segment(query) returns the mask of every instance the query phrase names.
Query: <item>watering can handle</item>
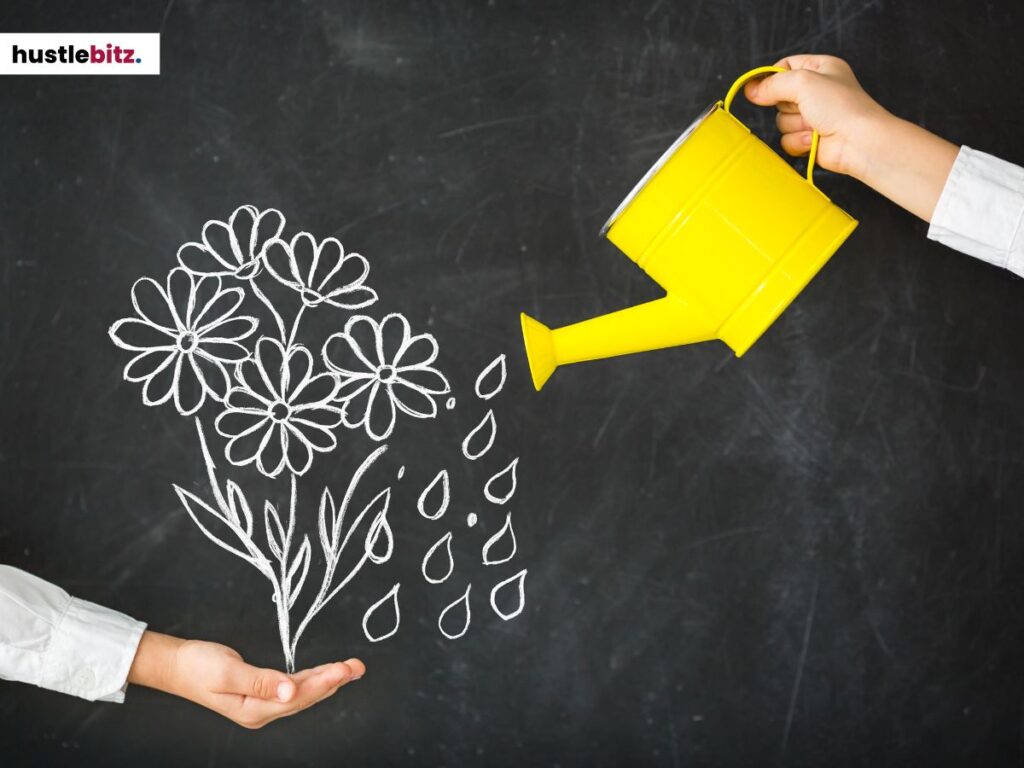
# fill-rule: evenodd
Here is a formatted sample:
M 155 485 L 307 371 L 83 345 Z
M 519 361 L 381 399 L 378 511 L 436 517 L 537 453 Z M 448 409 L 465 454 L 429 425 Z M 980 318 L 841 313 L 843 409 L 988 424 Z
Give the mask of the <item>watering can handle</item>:
M 762 75 L 790 71 L 785 68 L 773 66 L 765 66 L 753 69 L 740 76 L 733 84 L 729 90 L 724 100 L 723 105 L 725 111 L 730 112 L 731 105 L 739 90 L 750 80 Z M 813 174 L 819 139 L 819 133 L 813 130 L 806 174 L 807 181 L 814 187 Z

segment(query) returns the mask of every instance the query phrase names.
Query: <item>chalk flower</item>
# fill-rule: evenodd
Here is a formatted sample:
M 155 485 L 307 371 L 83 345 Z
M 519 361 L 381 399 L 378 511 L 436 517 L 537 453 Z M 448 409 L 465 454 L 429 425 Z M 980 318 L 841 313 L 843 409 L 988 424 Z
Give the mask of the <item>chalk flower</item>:
M 358 253 L 346 253 L 338 239 L 329 237 L 318 243 L 308 232 L 299 232 L 288 242 L 277 237 L 267 242 L 264 252 L 264 263 L 269 272 L 280 282 L 298 292 L 304 304 L 310 308 L 325 303 L 341 309 L 357 309 L 369 306 L 377 300 L 376 292 L 363 284 L 369 272 L 368 260 Z
M 264 337 L 257 342 L 254 357 L 236 366 L 235 377 L 238 384 L 227 393 L 225 411 L 216 418 L 215 429 L 228 440 L 225 457 L 233 464 L 243 466 L 255 462 L 260 472 L 274 478 L 286 467 L 298 476 L 304 474 L 311 465 L 314 453 L 332 451 L 338 443 L 332 431 L 342 422 L 342 412 L 333 403 L 339 385 L 335 377 L 327 373 L 314 374 L 313 357 L 303 345 L 294 345 L 286 349 L 276 338 Z
M 275 209 L 260 211 L 252 205 L 243 205 L 236 209 L 227 221 L 211 220 L 204 225 L 201 242 L 187 242 L 179 248 L 177 256 L 182 267 L 196 275 L 234 276 L 240 279 L 254 278 L 261 270 L 263 249 L 268 241 L 279 236 L 284 227 L 285 221 L 283 215 Z
M 342 404 L 342 420 L 348 428 L 363 427 L 370 437 L 378 441 L 386 439 L 394 429 L 397 412 L 424 419 L 436 417 L 437 407 L 434 397 L 450 392 L 449 381 L 433 365 L 438 353 L 437 341 L 428 333 L 413 335 L 407 320 L 399 314 L 389 314 L 379 323 L 367 316 L 354 316 L 349 319 L 343 331 L 329 336 L 321 352 L 326 366 L 337 375 L 340 385 L 336 397 Z
M 109 336 L 118 347 L 139 353 L 125 366 L 124 380 L 142 384 L 143 403 L 150 406 L 162 405 L 173 398 L 176 409 L 183 415 L 193 414 L 202 407 L 207 397 L 222 402 L 231 384 L 226 367 L 249 358 L 250 352 L 241 342 L 254 332 L 258 321 L 254 317 L 234 315 L 244 297 L 240 288 L 223 289 L 220 277 L 208 277 L 197 280 L 183 268 L 175 268 L 169 273 L 164 286 L 149 278 L 141 278 L 134 283 L 131 293 L 136 317 L 119 320 L 110 327 Z

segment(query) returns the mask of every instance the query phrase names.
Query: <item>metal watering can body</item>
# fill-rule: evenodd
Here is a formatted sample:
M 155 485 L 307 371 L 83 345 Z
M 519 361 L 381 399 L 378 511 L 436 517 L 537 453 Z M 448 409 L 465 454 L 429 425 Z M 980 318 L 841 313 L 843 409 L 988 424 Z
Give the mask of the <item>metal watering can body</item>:
M 811 176 L 819 137 L 813 135 L 806 179 L 731 114 L 730 105 L 743 84 L 752 78 L 784 69 L 763 66 L 744 74 L 732 85 L 724 101 L 712 105 L 661 157 L 607 221 L 601 232 L 668 292 L 664 298 L 553 330 L 524 314 L 520 317 L 533 384 L 539 391 L 556 366 L 720 338 L 741 357 L 794 299 L 858 225 L 814 186 Z

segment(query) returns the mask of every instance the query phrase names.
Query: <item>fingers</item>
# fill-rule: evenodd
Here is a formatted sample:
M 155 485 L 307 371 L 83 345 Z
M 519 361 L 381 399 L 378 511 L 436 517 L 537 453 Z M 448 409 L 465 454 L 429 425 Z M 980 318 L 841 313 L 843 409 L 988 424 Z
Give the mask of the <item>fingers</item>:
M 359 660 L 352 660 L 353 664 L 338 662 L 296 673 L 293 678 L 297 685 L 295 695 L 287 703 L 251 698 L 246 700 L 235 718 L 238 723 L 249 728 L 258 728 L 274 720 L 291 715 L 316 704 L 331 696 L 341 687 L 363 675 L 365 668 Z
M 342 676 L 339 682 L 333 684 L 328 680 L 328 684 L 324 685 L 321 684 L 321 679 L 325 673 L 322 672 L 310 681 L 313 685 L 319 688 L 319 692 L 314 691 L 313 695 L 308 701 L 303 708 L 315 705 L 334 695 L 340 687 L 342 687 L 361 678 L 365 670 L 359 661 L 360 669 L 358 672 L 346 661 L 342 666 L 348 667 L 349 673 L 347 676 Z
M 776 117 L 776 123 L 779 130 L 782 134 L 781 145 L 784 151 L 793 156 L 800 156 L 808 153 L 811 144 L 813 130 L 800 113 L 790 114 L 779 112 Z
M 223 693 L 231 693 L 263 700 L 285 702 L 291 701 L 296 692 L 296 683 L 285 673 L 277 670 L 257 668 L 238 659 L 229 661 L 225 670 L 225 683 Z
M 787 133 L 782 136 L 781 143 L 783 150 L 788 154 L 794 156 L 801 156 L 808 153 L 811 145 L 812 137 L 812 132 L 809 130 L 795 133 Z
M 329 664 L 323 665 L 313 670 L 309 670 L 310 674 L 303 676 L 298 685 L 298 690 L 294 700 L 285 705 L 281 705 L 280 716 L 288 715 L 306 708 L 330 696 L 340 687 L 356 678 L 354 671 L 345 662 L 336 662 Z
M 781 67 L 792 70 L 804 69 L 819 70 L 822 63 L 823 56 L 811 54 L 798 54 L 785 57 L 776 62 L 774 66 Z
M 835 73 L 841 70 L 849 70 L 849 65 L 843 60 L 833 56 L 810 54 L 799 54 L 783 58 L 774 65 L 792 70 L 799 70 L 804 69 L 829 74 Z
M 365 665 L 358 659 L 353 658 L 343 662 L 337 662 L 325 664 L 300 671 L 292 675 L 292 679 L 296 684 L 301 686 L 304 681 L 332 668 L 339 669 L 340 664 L 347 668 L 353 680 L 360 678 L 365 672 Z
M 791 102 L 798 105 L 810 87 L 821 82 L 815 78 L 824 77 L 856 82 L 850 66 L 841 59 L 831 56 L 805 54 L 790 56 L 780 60 L 774 65 L 789 70 L 747 83 L 744 90 L 746 97 L 753 103 L 764 106 L 777 105 L 781 102 Z M 787 106 L 783 111 L 794 111 Z
M 781 102 L 790 102 L 795 105 L 799 105 L 801 98 L 802 86 L 806 84 L 806 78 L 815 76 L 805 71 L 793 70 L 774 74 L 764 78 L 747 83 L 744 89 L 745 95 L 752 103 L 763 106 L 777 105 Z
M 780 132 L 784 134 L 793 133 L 812 130 L 812 126 L 808 124 L 804 118 L 800 113 L 792 114 L 780 112 L 776 116 L 776 124 Z
M 360 678 L 364 675 L 366 670 L 365 666 L 361 660 L 355 658 L 351 658 L 344 663 L 352 670 L 353 680 L 356 680 Z

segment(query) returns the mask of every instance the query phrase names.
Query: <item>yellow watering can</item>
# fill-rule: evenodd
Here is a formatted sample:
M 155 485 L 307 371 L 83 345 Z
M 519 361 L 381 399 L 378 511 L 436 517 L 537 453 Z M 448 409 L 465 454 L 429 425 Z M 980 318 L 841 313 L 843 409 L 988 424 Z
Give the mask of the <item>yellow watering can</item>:
M 719 338 L 741 357 L 793 300 L 857 226 L 857 222 L 814 186 L 812 176 L 819 134 L 813 133 L 806 180 L 730 113 L 730 105 L 743 84 L 757 76 L 785 70 L 777 67 L 760 67 L 744 74 L 732 85 L 725 98 L 709 107 L 667 150 L 608 219 L 601 232 L 668 292 L 663 298 L 553 330 L 523 313 L 520 318 L 533 383 L 538 391 L 559 365 L 687 344 Z

